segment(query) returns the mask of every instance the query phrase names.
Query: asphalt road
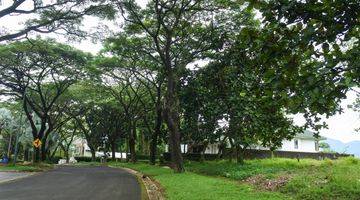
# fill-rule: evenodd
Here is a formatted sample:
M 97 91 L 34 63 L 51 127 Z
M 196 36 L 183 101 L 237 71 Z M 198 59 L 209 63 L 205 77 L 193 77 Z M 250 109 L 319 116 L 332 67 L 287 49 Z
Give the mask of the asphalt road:
M 16 180 L 4 183 L 0 183 L 0 199 L 3 200 L 141 200 L 141 190 L 136 177 L 121 169 L 114 169 L 106 167 L 61 167 L 57 169 Z

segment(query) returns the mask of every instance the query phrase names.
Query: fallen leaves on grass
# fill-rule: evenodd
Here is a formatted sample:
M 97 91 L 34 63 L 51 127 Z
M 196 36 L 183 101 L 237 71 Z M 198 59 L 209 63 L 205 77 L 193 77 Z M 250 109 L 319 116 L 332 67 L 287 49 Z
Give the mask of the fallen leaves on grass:
M 286 185 L 286 184 L 291 178 L 290 176 L 286 175 L 280 176 L 274 179 L 268 179 L 266 178 L 262 175 L 255 175 L 257 176 L 253 176 L 246 179 L 245 182 L 256 186 L 262 189 L 270 191 L 274 191 Z

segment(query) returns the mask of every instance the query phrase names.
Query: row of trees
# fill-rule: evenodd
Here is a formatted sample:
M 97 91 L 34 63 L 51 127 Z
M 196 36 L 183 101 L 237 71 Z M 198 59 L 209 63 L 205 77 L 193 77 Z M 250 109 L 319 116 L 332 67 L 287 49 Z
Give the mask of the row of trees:
M 130 151 L 131 161 L 135 162 L 137 149 L 141 149 L 150 155 L 150 162 L 154 165 L 159 144 L 168 144 L 174 170 L 178 172 L 184 171 L 180 143 L 185 143 L 201 152 L 211 143 L 218 143 L 223 147 L 229 143 L 239 162 L 243 162 L 243 150 L 254 145 L 263 145 L 273 150 L 280 146 L 282 140 L 291 138 L 296 133 L 308 127 L 318 130 L 326 125 L 320 123 L 320 115 L 329 116 L 341 111 L 339 103 L 351 87 L 358 86 L 360 81 L 358 61 L 359 47 L 359 11 L 356 0 L 345 3 L 332 1 L 316 2 L 272 1 L 268 2 L 250 1 L 235 2 L 231 1 L 175 0 L 170 1 L 152 0 L 144 7 L 137 5 L 135 1 L 121 0 L 92 2 L 98 4 L 90 6 L 88 10 L 69 18 L 78 20 L 85 14 L 94 14 L 113 19 L 123 18 L 122 31 L 104 41 L 104 49 L 99 55 L 93 56 L 53 41 L 36 39 L 4 45 L 0 48 L 0 76 L 1 94 L 10 96 L 21 105 L 32 131 L 33 139 L 40 139 L 42 143 L 41 149 L 35 149 L 35 160 L 45 160 L 54 144 L 48 142 L 51 135 L 67 135 L 71 139 L 62 142 L 60 148 L 68 149 L 75 133 L 79 132 L 87 141 L 95 159 L 95 151 L 101 146 L 106 152 L 109 148 L 113 153 L 123 147 Z M 303 113 L 307 123 L 301 127 L 294 125 L 289 115 Z M 63 7 L 62 2 L 73 3 L 75 7 L 85 8 L 88 4 L 76 5 L 79 1 L 60 1 L 53 8 Z M 55 17 L 50 24 L 69 27 L 66 23 L 55 23 Z M 48 8 L 40 5 L 39 10 Z M 47 17 L 59 16 L 55 14 Z

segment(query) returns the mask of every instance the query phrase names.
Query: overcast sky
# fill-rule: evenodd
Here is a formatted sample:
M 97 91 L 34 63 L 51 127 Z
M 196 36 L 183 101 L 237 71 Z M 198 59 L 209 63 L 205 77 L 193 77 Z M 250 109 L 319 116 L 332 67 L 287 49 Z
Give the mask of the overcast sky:
M 328 124 L 329 128 L 321 130 L 320 133 L 323 136 L 330 138 L 339 140 L 343 142 L 348 142 L 358 140 L 360 141 L 360 133 L 356 133 L 355 129 L 360 127 L 360 119 L 359 117 L 360 113 L 357 113 L 346 107 L 353 103 L 356 98 L 356 93 L 352 91 L 347 93 L 347 99 L 342 101 L 341 105 L 344 109 L 344 112 L 323 120 Z M 67 41 L 64 37 L 52 34 L 48 36 L 55 38 L 59 41 L 69 44 L 84 51 L 90 52 L 94 54 L 101 50 L 102 46 L 100 42 L 94 43 L 89 40 L 82 40 L 80 43 Z M 0 19 L 0 29 L 5 28 L 8 30 L 15 30 L 19 28 L 26 18 L 13 16 L 12 17 L 8 17 Z M 91 17 L 87 17 L 84 21 L 84 27 L 89 30 L 95 29 L 99 22 L 99 21 Z M 301 116 L 294 117 L 295 123 L 300 124 L 304 121 Z M 10 1 L 6 0 L 2 0 L 3 2 L 2 7 L 0 4 L 0 9 L 7 5 Z M 143 6 L 147 0 L 135 0 Z M 111 23 L 106 24 L 113 29 L 119 27 Z M 359 88 L 356 90 L 360 92 Z

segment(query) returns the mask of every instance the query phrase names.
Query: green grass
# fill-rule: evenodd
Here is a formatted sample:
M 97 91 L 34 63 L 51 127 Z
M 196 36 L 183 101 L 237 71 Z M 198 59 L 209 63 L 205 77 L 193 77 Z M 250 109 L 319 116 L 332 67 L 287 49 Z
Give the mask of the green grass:
M 350 158 L 344 158 L 334 161 L 329 160 L 319 161 L 309 159 L 305 159 L 298 161 L 291 159 L 268 159 L 247 161 L 243 166 L 225 161 L 215 162 L 206 162 L 202 163 L 196 162 L 188 162 L 186 165 L 187 170 L 201 174 L 213 176 L 225 177 L 234 180 L 244 180 L 249 177 L 261 175 L 268 179 L 275 179 L 281 176 L 286 176 L 290 177 L 290 181 L 278 190 L 283 193 L 296 199 L 309 200 L 345 199 L 356 200 L 360 200 L 360 159 Z
M 14 164 L 4 165 L 0 165 L 0 172 L 2 171 L 19 172 L 38 172 L 48 170 L 53 168 L 53 165 L 49 164 L 42 163 L 38 164 L 29 164 L 25 165 L 21 164 L 13 165 Z
M 322 162 L 320 166 L 299 171 L 289 183 L 285 187 L 280 190 L 284 193 L 293 194 L 296 199 L 308 200 L 323 199 L 342 200 L 346 199 L 353 200 L 360 200 L 360 161 L 353 158 L 347 158 L 345 159 L 341 159 L 337 161 L 330 161 L 330 160 Z
M 199 163 L 201 162 L 190 162 L 190 161 L 186 163 L 186 169 L 197 173 L 209 175 L 214 176 L 220 176 L 232 179 L 239 180 L 243 180 L 249 177 L 257 175 L 263 175 L 267 178 L 273 178 L 282 173 L 287 172 L 295 172 L 299 170 L 306 169 L 318 166 L 322 163 L 316 160 L 308 159 L 304 159 L 299 162 L 293 159 L 275 158 L 273 159 L 263 159 L 247 160 L 244 165 L 240 165 L 236 163 L 227 161 L 226 160 L 220 161 L 214 161 Z
M 268 192 L 255 190 L 252 186 L 235 181 L 217 177 L 214 177 L 188 172 L 180 174 L 174 172 L 170 169 L 158 166 L 153 166 L 143 163 L 132 164 L 128 163 L 109 163 L 110 166 L 117 167 L 127 167 L 141 172 L 156 179 L 161 184 L 165 190 L 165 194 L 168 200 L 214 200 L 212 199 L 221 200 L 265 200 L 288 199 L 287 196 L 278 192 Z

